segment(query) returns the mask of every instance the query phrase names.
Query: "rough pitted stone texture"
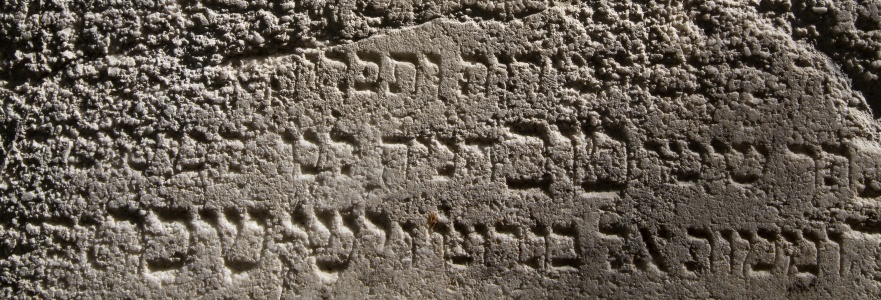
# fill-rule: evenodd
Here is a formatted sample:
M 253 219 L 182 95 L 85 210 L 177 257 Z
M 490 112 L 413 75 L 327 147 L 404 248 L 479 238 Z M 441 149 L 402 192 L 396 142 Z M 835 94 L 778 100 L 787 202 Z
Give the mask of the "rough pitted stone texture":
M 6 298 L 537 298 L 875 298 L 881 291 L 881 128 L 873 115 L 881 115 L 881 7 L 874 1 L 839 0 L 666 1 L 292 0 L 71 1 L 11 0 L 0 3 L 0 297 Z

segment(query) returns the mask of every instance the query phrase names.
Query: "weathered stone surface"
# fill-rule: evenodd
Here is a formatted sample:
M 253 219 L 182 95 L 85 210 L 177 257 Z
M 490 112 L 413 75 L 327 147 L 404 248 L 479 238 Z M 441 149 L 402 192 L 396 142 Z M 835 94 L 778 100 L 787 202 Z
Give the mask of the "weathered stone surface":
M 367 1 L 21 1 L 0 3 L 0 238 L 0 296 L 27 298 L 365 298 L 550 298 L 872 298 L 881 293 L 881 147 L 879 136 L 881 45 L 879 6 L 866 1 L 778 0 L 746 1 Z

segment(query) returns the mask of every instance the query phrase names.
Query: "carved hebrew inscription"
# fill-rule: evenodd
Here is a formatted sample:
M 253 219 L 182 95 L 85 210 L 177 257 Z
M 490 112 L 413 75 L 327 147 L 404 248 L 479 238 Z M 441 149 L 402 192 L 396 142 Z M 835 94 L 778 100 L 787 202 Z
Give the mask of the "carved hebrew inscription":
M 878 120 L 879 6 L 866 1 L 540 1 L 526 0 L 350 1 L 189 1 L 79 4 L 24 0 L 0 4 L 0 187 L 0 298 L 251 298 L 255 299 L 370 298 L 613 298 L 622 295 L 667 298 L 872 298 L 881 288 L 881 150 Z

